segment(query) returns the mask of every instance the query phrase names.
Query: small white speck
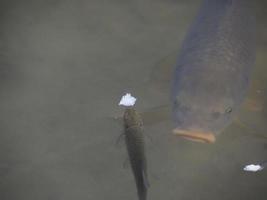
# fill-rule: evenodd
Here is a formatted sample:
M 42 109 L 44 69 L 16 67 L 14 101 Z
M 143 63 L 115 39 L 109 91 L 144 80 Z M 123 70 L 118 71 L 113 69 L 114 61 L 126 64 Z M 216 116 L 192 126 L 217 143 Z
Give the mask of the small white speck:
M 126 95 L 122 96 L 122 97 L 118 105 L 127 106 L 134 106 L 137 99 L 135 97 L 131 96 L 131 95 L 130 93 L 126 93 Z
M 262 166 L 257 164 L 258 165 L 251 164 L 249 165 L 248 165 L 244 167 L 244 171 L 249 171 L 254 172 L 262 170 L 264 168 Z

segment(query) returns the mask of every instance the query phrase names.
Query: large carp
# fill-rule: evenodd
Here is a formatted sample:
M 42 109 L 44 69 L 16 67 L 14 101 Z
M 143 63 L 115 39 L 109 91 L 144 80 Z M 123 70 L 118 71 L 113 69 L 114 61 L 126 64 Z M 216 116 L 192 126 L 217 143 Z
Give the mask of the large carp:
M 215 141 L 216 135 L 222 131 L 227 125 L 231 123 L 235 114 L 238 110 L 247 92 L 251 70 L 255 60 L 254 23 L 253 18 L 250 13 L 249 5 L 247 0 L 204 0 L 199 12 L 188 33 L 183 43 L 174 72 L 172 87 L 172 108 L 175 125 L 174 134 L 193 140 L 211 143 Z

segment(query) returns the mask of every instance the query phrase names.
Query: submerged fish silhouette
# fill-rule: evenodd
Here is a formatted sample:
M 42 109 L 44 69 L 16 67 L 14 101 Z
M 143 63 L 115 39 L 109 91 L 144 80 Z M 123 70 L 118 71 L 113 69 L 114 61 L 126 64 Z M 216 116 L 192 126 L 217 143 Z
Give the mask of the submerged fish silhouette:
M 200 10 L 183 43 L 174 72 L 172 87 L 172 107 L 173 117 L 175 124 L 174 134 L 193 140 L 211 143 L 216 140 L 216 135 L 222 131 L 227 125 L 231 123 L 245 96 L 248 88 L 249 80 L 255 56 L 253 19 L 250 15 L 248 1 L 244 0 L 204 0 Z
M 129 157 L 131 165 L 132 170 L 134 175 L 137 189 L 139 198 L 139 200 L 146 200 L 147 194 L 148 181 L 147 180 L 147 168 L 145 152 L 145 145 L 143 133 L 143 125 L 142 120 L 140 116 L 134 108 L 126 108 L 123 118 L 124 122 L 124 128 L 125 140 Z

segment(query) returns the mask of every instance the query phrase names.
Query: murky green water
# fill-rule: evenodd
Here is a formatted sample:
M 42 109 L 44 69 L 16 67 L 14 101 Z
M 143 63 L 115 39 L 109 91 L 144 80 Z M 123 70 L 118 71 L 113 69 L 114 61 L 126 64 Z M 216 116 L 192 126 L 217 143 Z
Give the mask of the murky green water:
M 169 94 L 166 86 L 150 84 L 158 65 L 164 60 L 165 63 L 172 62 L 168 56 L 177 53 L 184 35 L 198 8 L 200 1 L 189 0 L 185 1 L 162 0 L 150 1 L 111 0 L 45 1 L 1 1 L 0 6 L 0 154 L 0 200 L 68 200 L 137 199 L 135 184 L 131 170 L 122 167 L 124 161 L 127 156 L 124 146 L 117 148 L 115 142 L 123 128 L 111 118 L 122 114 L 124 110 L 116 105 L 124 92 L 129 91 L 138 98 L 137 109 L 143 111 L 168 103 Z M 267 169 L 257 173 L 247 173 L 242 170 L 244 165 L 267 160 L 267 103 L 267 35 L 266 1 L 256 0 L 255 6 L 257 21 L 257 60 L 248 97 L 248 103 L 244 105 L 237 119 L 242 122 L 235 122 L 222 133 L 214 145 L 194 143 L 170 135 L 170 123 L 166 121 L 145 127 L 145 131 L 153 140 L 147 142 L 147 150 L 150 185 L 148 199 L 182 199 L 186 200 L 203 199 L 231 200 L 236 199 L 266 199 L 267 177 Z

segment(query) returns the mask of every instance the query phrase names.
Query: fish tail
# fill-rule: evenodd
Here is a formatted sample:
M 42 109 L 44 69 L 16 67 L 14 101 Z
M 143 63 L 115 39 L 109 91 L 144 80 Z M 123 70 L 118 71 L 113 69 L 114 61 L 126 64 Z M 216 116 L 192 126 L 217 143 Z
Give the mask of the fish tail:
M 143 188 L 138 188 L 138 194 L 139 200 L 146 200 L 147 198 L 147 191 L 145 187 L 141 187 Z
M 139 200 L 146 200 L 147 196 L 147 188 L 149 187 L 149 183 L 148 182 L 147 177 L 144 171 L 142 171 L 142 180 L 141 178 L 142 182 L 141 183 L 137 185 L 138 194 L 139 198 Z

